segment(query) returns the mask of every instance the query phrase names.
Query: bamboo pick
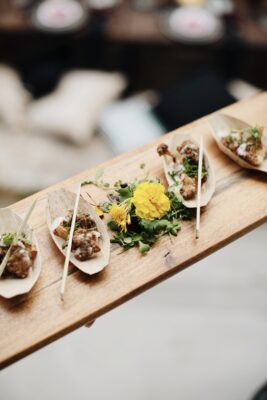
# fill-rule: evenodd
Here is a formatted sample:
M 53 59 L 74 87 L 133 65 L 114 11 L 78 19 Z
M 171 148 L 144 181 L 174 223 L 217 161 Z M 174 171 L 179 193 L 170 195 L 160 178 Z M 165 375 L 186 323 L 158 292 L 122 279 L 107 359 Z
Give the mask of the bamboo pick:
M 76 196 L 76 198 L 73 212 L 72 221 L 69 234 L 68 243 L 65 260 L 64 265 L 62 280 L 60 292 L 60 296 L 62 301 L 64 301 L 64 296 L 67 277 L 71 250 L 72 242 L 74 231 L 77 214 L 79 202 L 79 200 L 81 192 L 81 184 L 79 184 Z
M 199 239 L 200 233 L 200 214 L 201 194 L 201 184 L 202 178 L 203 158 L 203 137 L 202 135 L 200 136 L 199 153 L 198 169 L 197 188 L 197 200 L 196 219 L 196 239 Z
M 21 234 L 22 234 L 27 222 L 31 215 L 33 211 L 37 201 L 37 198 L 32 204 L 27 213 L 24 219 L 21 223 L 16 233 L 15 234 L 10 246 L 0 266 L 0 277 L 1 277 L 3 273 L 8 262 L 9 257 L 13 246 L 17 241 Z

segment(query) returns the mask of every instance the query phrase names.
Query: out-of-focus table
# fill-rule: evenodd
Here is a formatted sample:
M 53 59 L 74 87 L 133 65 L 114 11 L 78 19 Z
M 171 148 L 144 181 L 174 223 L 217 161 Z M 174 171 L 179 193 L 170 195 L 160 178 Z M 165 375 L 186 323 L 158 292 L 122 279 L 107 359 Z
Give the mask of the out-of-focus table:
M 103 16 L 105 21 L 103 31 L 101 30 L 108 39 L 121 42 L 160 43 L 170 44 L 172 42 L 166 38 L 162 32 L 159 25 L 159 12 L 165 10 L 164 3 L 167 10 L 171 5 L 175 7 L 175 2 L 169 0 L 161 1 L 162 6 L 155 11 L 147 12 L 142 12 L 133 8 L 130 0 L 123 0 L 119 5 L 106 12 L 91 12 L 96 22 L 99 17 L 103 25 Z M 266 28 L 262 27 L 251 18 L 249 9 L 243 1 L 236 0 L 236 13 L 238 16 L 238 20 L 234 27 L 236 33 L 242 40 L 248 44 L 266 46 L 267 42 Z M 32 23 L 30 9 L 17 8 L 8 0 L 2 0 L 0 3 L 0 32 L 34 32 L 36 30 Z
M 105 172 L 104 179 L 112 183 L 118 179 L 127 180 L 139 177 L 143 174 L 139 164 L 145 163 L 151 177 L 159 177 L 164 181 L 162 162 L 156 152 L 156 146 L 160 142 L 169 140 L 173 134 L 190 130 L 196 137 L 203 133 L 206 150 L 209 154 L 216 173 L 216 192 L 210 203 L 203 213 L 201 221 L 201 237 L 197 242 L 194 237 L 195 221 L 183 222 L 181 231 L 176 238 L 163 237 L 146 256 L 141 256 L 137 249 L 124 252 L 113 244 L 109 266 L 98 275 L 90 277 L 71 267 L 69 272 L 65 302 L 61 302 L 59 292 L 62 274 L 63 258 L 50 237 L 46 224 L 46 196 L 48 192 L 60 187 L 72 188 L 76 184 L 93 176 L 99 167 L 84 172 L 11 206 L 13 210 L 21 215 L 25 213 L 34 198 L 38 198 L 38 204 L 30 222 L 36 233 L 40 245 L 42 261 L 42 270 L 40 278 L 31 292 L 27 295 L 8 300 L 0 299 L 0 368 L 4 367 L 109 311 L 147 289 L 187 267 L 267 221 L 267 174 L 243 169 L 220 152 L 210 133 L 206 116 L 163 137 L 158 140 L 132 152 L 124 154 L 101 165 Z M 224 111 L 229 114 L 245 120 L 250 123 L 267 126 L 267 93 L 265 92 L 245 101 L 227 107 Z M 100 189 L 88 186 L 82 191 L 89 191 L 96 200 L 105 200 L 105 194 Z

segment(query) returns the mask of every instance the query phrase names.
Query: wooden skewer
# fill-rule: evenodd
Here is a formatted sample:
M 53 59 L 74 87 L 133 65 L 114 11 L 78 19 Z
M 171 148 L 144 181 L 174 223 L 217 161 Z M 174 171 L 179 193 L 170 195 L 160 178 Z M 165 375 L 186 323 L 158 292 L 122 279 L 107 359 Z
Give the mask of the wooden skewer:
M 16 233 L 15 234 L 10 246 L 0 266 L 0 277 L 1 277 L 4 271 L 8 261 L 13 245 L 16 244 L 17 241 L 20 236 L 23 232 L 28 220 L 30 217 L 36 204 L 37 200 L 37 198 L 32 204 L 27 213 L 24 219 L 21 223 Z
M 198 169 L 197 188 L 197 200 L 196 219 L 196 239 L 198 239 L 200 235 L 200 218 L 201 198 L 201 184 L 202 178 L 203 158 L 203 137 L 202 135 L 200 136 L 199 153 Z
M 61 300 L 64 301 L 64 296 L 67 277 L 71 250 L 72 242 L 74 231 L 75 225 L 78 209 L 79 201 L 81 190 L 81 184 L 79 184 L 76 196 L 76 198 L 73 213 L 71 225 L 68 239 L 68 243 L 65 260 L 61 286 L 60 293 Z

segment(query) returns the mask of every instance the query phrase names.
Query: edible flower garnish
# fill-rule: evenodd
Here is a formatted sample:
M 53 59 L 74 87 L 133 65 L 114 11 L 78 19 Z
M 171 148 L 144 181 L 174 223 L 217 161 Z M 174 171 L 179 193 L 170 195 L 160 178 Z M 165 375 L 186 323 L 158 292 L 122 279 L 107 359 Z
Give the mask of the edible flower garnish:
M 167 191 L 157 178 L 153 180 L 146 178 L 125 183 L 119 180 L 112 185 L 103 181 L 101 185 L 104 190 L 109 186 L 108 200 L 98 205 L 103 212 L 109 215 L 110 219 L 108 223 L 109 228 L 114 232 L 111 242 L 118 244 L 126 250 L 137 246 L 141 254 L 147 253 L 153 244 L 162 236 L 166 234 L 176 236 L 181 228 L 180 224 L 180 220 L 191 219 L 192 215 L 192 210 L 184 206 L 180 195 L 171 186 Z M 93 180 L 84 182 L 84 184 L 96 184 Z M 140 165 L 140 169 L 143 169 L 143 165 Z
M 127 214 L 125 209 L 123 206 L 115 204 L 112 204 L 109 211 L 109 215 L 110 215 L 117 225 L 117 226 L 121 228 L 122 231 L 126 232 L 127 230 Z
M 170 209 L 170 201 L 165 193 L 165 189 L 163 185 L 159 183 L 153 182 L 143 182 L 137 185 L 133 195 L 132 201 L 133 205 L 134 203 L 136 216 L 137 216 L 143 219 L 151 220 L 158 219 L 162 217 L 167 214 Z

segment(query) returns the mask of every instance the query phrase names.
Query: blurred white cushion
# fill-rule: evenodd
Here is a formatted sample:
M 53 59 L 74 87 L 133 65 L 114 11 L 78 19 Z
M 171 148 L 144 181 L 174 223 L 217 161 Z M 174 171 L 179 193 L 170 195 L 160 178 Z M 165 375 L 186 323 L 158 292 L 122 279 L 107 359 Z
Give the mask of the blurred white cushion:
M 28 92 L 24 88 L 19 76 L 16 71 L 9 67 L 5 65 L 0 65 L 0 91 L 1 89 L 0 98 L 0 121 L 7 127 L 12 129 L 24 129 L 26 126 L 26 122 L 25 111 L 28 103 L 31 97 Z
M 0 188 L 5 191 L 12 192 L 25 196 L 25 193 L 30 193 L 35 192 L 78 173 L 79 172 L 94 166 L 112 157 L 112 152 L 109 144 L 99 135 L 95 135 L 90 142 L 82 146 L 71 146 L 67 143 L 56 140 L 50 136 L 40 135 L 34 132 L 31 134 L 24 135 L 19 132 L 12 132 L 0 126 Z
M 94 71 L 74 71 L 63 76 L 56 90 L 52 93 L 32 103 L 29 107 L 28 116 L 31 129 L 51 135 L 61 137 L 77 144 L 83 144 L 91 137 L 99 117 L 104 108 L 121 94 L 126 85 L 126 81 L 123 75 L 118 73 L 110 73 Z

